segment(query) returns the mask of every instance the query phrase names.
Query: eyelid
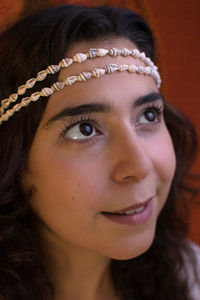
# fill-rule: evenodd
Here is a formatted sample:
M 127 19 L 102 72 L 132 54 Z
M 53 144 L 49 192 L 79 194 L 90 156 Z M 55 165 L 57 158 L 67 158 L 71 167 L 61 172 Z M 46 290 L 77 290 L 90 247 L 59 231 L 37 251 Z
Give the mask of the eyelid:
M 140 124 L 137 120 L 136 125 L 138 127 L 146 125 L 148 126 L 150 125 L 154 125 L 160 122 L 163 115 L 164 109 L 164 103 L 162 102 L 160 103 L 153 103 L 150 105 L 149 105 L 142 109 L 142 112 L 140 113 L 138 118 L 136 119 L 139 120 L 144 114 L 144 113 L 148 111 L 149 110 L 154 110 L 156 114 L 156 121 L 152 121 L 151 123 L 151 121 L 143 123 Z
M 95 118 L 89 114 L 87 115 L 84 114 L 79 116 L 73 117 L 66 121 L 65 125 L 64 123 L 64 128 L 61 132 L 59 138 L 70 141 L 79 142 L 86 142 L 95 137 L 93 136 L 88 138 L 82 139 L 72 140 L 74 139 L 66 138 L 66 136 L 67 132 L 72 128 L 77 125 L 82 123 L 87 122 L 91 124 L 91 125 L 95 127 L 95 131 L 96 130 L 100 131 L 100 126 Z

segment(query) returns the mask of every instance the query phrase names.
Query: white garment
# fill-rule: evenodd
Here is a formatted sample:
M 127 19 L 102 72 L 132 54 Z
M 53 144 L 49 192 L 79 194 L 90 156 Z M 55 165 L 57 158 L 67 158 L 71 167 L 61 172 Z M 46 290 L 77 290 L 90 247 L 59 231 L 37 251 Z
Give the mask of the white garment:
M 188 258 L 186 261 L 186 265 L 189 267 L 187 268 L 188 274 L 188 278 L 190 290 L 190 294 L 193 300 L 200 300 L 200 247 L 193 243 L 191 243 L 191 246 L 195 254 L 196 259 L 197 263 L 197 273 L 199 278 L 199 282 L 198 284 L 195 278 L 191 267 L 191 263 L 187 262 Z

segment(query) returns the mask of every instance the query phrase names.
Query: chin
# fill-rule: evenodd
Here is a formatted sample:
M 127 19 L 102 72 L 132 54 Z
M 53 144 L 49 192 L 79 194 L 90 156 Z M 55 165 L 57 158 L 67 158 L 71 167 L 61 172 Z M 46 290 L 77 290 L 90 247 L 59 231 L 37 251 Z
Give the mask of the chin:
M 115 252 L 114 250 L 110 258 L 117 260 L 126 260 L 133 259 L 141 255 L 147 251 L 151 246 L 154 240 L 155 234 L 151 234 L 151 235 L 138 237 L 137 238 L 133 237 L 132 240 L 126 243 L 124 243 L 115 248 Z

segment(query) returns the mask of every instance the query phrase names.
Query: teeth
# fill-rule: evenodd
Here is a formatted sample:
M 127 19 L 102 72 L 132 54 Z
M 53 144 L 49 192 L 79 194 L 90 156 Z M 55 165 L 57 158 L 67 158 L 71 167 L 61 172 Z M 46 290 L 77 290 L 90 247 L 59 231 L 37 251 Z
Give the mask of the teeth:
M 141 207 L 134 210 L 125 211 L 125 214 L 128 215 L 135 213 L 138 213 L 144 210 L 144 206 Z
M 138 213 L 144 210 L 145 206 L 142 206 L 136 209 L 130 210 L 129 210 L 122 212 L 116 214 L 123 215 L 130 215 L 136 213 Z

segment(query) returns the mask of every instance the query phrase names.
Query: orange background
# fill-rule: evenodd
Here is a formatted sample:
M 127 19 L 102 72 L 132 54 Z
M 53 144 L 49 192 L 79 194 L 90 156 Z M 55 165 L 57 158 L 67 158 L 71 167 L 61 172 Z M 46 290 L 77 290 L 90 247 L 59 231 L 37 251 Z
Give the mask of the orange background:
M 44 6 L 65 4 L 74 3 L 80 3 L 88 5 L 95 5 L 108 4 L 116 6 L 125 7 L 134 10 L 143 16 L 150 25 L 153 30 L 156 40 L 158 52 L 158 61 L 163 81 L 162 87 L 162 91 L 167 99 L 177 106 L 181 110 L 188 115 L 194 123 L 200 137 L 200 69 L 200 0 L 194 0 L 140 0 L 84 0 L 83 1 L 65 0 L 0 0 L 0 30 L 3 30 L 8 24 L 16 19 L 21 12 Z M 190 238 L 200 245 L 200 205 L 191 203 Z M 200 173 L 200 154 L 194 167 L 194 171 Z

